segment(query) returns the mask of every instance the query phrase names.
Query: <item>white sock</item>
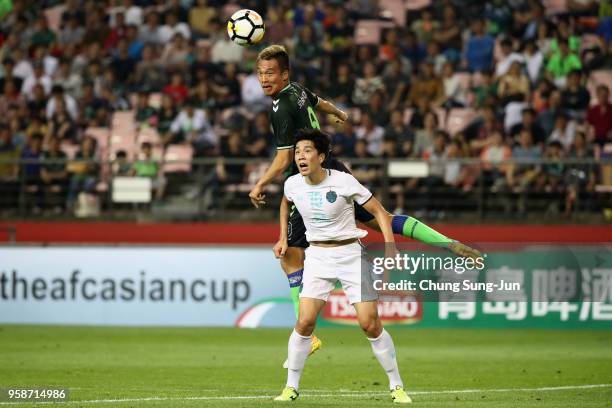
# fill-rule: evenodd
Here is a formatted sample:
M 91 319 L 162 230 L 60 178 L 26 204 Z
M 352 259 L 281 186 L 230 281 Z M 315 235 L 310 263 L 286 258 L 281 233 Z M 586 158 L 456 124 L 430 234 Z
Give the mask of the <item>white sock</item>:
M 398 385 L 403 388 L 403 383 L 400 376 L 396 358 L 396 354 L 394 344 L 392 338 L 384 328 L 381 334 L 378 338 L 367 338 L 371 343 L 372 349 L 375 355 L 388 376 L 389 380 L 389 385 L 391 390 L 395 389 Z
M 294 329 L 288 341 L 288 373 L 286 386 L 295 388 L 297 391 L 299 388 L 299 383 L 305 363 L 311 348 L 311 336 L 303 336 L 298 334 Z

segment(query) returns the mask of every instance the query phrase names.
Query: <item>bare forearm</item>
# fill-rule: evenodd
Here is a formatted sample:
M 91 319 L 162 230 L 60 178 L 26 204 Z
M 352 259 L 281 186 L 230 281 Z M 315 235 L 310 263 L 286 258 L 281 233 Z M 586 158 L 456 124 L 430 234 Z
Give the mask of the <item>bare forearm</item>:
M 326 100 L 320 98 L 318 103 L 317 105 L 317 109 L 325 113 L 330 114 L 337 116 L 340 116 L 344 113 L 339 109 L 332 103 Z
M 289 206 L 289 202 L 283 194 L 283 196 L 280 207 L 280 234 L 279 239 L 287 239 L 288 235 L 288 226 Z
M 262 187 L 266 186 L 281 175 L 286 170 L 290 163 L 280 156 L 278 153 L 264 174 L 257 183 L 258 186 Z

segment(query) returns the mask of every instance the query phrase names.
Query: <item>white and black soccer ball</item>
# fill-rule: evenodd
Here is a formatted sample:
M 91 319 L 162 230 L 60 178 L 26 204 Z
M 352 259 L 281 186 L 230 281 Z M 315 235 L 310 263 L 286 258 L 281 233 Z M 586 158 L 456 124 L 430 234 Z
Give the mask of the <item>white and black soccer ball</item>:
M 227 28 L 229 38 L 235 43 L 242 46 L 248 46 L 256 44 L 262 40 L 265 33 L 265 25 L 261 16 L 255 11 L 247 9 L 241 9 L 233 14 L 228 21 Z

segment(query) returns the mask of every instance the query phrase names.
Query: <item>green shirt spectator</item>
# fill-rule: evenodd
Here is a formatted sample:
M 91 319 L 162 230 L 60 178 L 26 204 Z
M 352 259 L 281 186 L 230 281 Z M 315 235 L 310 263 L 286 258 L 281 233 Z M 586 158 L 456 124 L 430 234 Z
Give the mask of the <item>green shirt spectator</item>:
M 556 79 L 566 76 L 570 71 L 579 70 L 583 67 L 580 60 L 576 54 L 571 53 L 568 42 L 561 42 L 560 44 L 559 51 L 552 56 L 545 69 Z

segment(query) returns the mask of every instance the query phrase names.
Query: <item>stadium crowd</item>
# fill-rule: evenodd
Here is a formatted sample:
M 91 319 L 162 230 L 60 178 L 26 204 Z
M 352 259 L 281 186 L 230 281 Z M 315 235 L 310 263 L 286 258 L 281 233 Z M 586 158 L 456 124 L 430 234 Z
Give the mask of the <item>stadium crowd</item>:
M 420 192 L 419 210 L 432 211 L 431 193 L 440 188 L 461 195 L 483 185 L 488 195 L 502 197 L 507 210 L 525 212 L 525 198 L 532 193 L 549 193 L 556 210 L 571 214 L 580 195 L 595 191 L 597 183 L 612 183 L 593 164 L 564 164 L 559 158 L 603 158 L 612 139 L 611 72 L 612 0 L 521 0 L 476 2 L 467 0 L 327 1 L 87 0 L 49 1 L 12 0 L 12 8 L 0 21 L 0 161 L 0 193 L 3 209 L 15 208 L 21 192 L 34 212 L 49 207 L 59 212 L 74 208 L 80 193 L 106 192 L 111 175 L 150 177 L 160 182 L 164 173 L 192 168 L 166 166 L 160 159 L 203 157 L 270 157 L 276 151 L 267 111 L 270 102 L 263 94 L 253 68 L 258 50 L 270 43 L 285 44 L 292 58 L 292 78 L 351 112 L 349 121 L 341 125 L 322 120 L 332 137 L 334 155 L 350 158 L 412 158 L 430 161 L 428 177 L 392 180 L 390 208 L 404 209 L 409 193 Z M 234 11 L 247 7 L 258 11 L 267 21 L 264 43 L 245 49 L 233 44 L 226 34 L 225 21 Z M 221 159 L 209 172 L 197 194 L 211 190 L 214 198 L 226 184 L 247 182 L 252 166 L 224 164 Z M 380 169 L 370 164 L 354 164 L 355 175 L 375 190 L 380 187 Z M 541 165 L 499 163 L 506 159 L 542 159 L 552 160 Z M 482 164 L 460 164 L 453 158 L 481 158 Z M 22 166 L 5 161 L 12 158 L 27 159 Z M 163 182 L 154 185 L 162 198 Z

